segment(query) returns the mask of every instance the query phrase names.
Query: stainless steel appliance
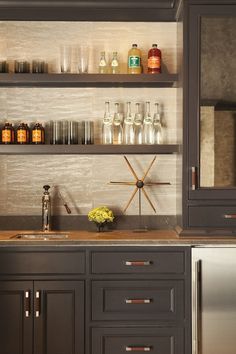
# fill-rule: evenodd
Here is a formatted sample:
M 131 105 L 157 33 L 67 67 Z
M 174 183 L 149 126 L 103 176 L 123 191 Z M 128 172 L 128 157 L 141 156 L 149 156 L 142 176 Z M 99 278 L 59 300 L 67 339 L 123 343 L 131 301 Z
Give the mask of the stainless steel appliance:
M 236 354 L 236 246 L 230 247 L 224 246 L 200 247 L 192 248 L 192 309 L 193 313 L 192 320 L 193 339 L 192 348 L 192 354 Z

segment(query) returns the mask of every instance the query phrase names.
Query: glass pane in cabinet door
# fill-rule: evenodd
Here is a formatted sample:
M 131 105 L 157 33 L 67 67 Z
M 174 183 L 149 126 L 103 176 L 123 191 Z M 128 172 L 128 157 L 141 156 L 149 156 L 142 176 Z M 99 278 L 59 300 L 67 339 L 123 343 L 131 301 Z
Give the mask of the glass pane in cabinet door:
M 200 186 L 211 188 L 225 188 L 236 187 L 236 17 L 201 17 L 201 24 L 200 61 L 200 154 Z

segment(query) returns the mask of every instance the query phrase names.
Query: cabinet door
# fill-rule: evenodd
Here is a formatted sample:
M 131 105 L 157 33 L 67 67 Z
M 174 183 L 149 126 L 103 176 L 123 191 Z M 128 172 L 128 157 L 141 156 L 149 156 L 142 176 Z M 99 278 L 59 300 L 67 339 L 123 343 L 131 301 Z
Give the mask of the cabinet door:
M 185 170 L 188 184 L 184 183 L 184 189 L 187 202 L 188 214 L 187 222 L 189 227 L 205 226 L 213 226 L 207 221 L 208 207 L 212 218 L 216 220 L 218 227 L 235 227 L 236 221 L 232 222 L 232 216 L 236 219 L 236 208 L 235 204 L 236 196 L 236 122 L 235 118 L 236 112 L 236 86 L 235 79 L 236 67 L 235 63 L 236 47 L 235 43 L 236 33 L 236 5 L 191 5 L 189 9 L 189 32 L 188 46 L 189 58 L 188 83 L 187 87 L 188 93 L 188 103 L 186 107 L 186 115 L 188 130 L 188 147 L 186 151 L 189 168 Z M 215 205 L 221 205 L 222 209 L 219 216 L 219 210 L 215 209 Z M 235 206 L 234 210 L 228 210 L 228 205 Z M 197 207 L 205 206 L 204 211 Z
M 84 354 L 84 284 L 80 281 L 36 281 L 34 284 L 34 301 L 35 305 L 34 312 L 34 339 L 34 354 Z
M 25 281 L 0 281 L 0 354 L 32 354 L 33 350 L 33 316 L 32 312 L 33 296 L 33 283 Z

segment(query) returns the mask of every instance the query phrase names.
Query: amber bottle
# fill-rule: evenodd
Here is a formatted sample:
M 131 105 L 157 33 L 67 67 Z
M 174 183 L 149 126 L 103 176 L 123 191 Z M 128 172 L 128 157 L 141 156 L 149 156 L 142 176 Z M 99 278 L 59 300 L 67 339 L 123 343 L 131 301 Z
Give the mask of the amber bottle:
M 45 142 L 45 131 L 43 127 L 40 123 L 36 123 L 33 128 L 31 134 L 31 140 L 32 144 L 44 144 Z
M 161 51 L 157 48 L 157 44 L 153 44 L 151 49 L 149 50 L 148 55 L 148 73 L 154 74 L 157 73 L 161 73 Z
M 15 139 L 14 129 L 11 123 L 6 122 L 3 128 L 2 129 L 1 136 L 1 140 L 2 144 L 13 144 Z
M 28 125 L 24 123 L 20 123 L 20 124 L 17 129 L 16 136 L 16 143 L 19 144 L 28 144 L 29 142 L 29 130 Z

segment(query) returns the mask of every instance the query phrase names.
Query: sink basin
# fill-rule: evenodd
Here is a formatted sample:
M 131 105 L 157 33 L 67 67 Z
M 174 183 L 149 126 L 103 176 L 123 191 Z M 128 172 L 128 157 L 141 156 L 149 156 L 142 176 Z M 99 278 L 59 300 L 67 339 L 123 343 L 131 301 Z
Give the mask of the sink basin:
M 43 232 L 39 233 L 38 232 L 36 233 L 23 233 L 17 234 L 12 237 L 12 239 L 27 240 L 61 240 L 66 239 L 68 238 L 68 234 L 58 233 L 47 233 Z

